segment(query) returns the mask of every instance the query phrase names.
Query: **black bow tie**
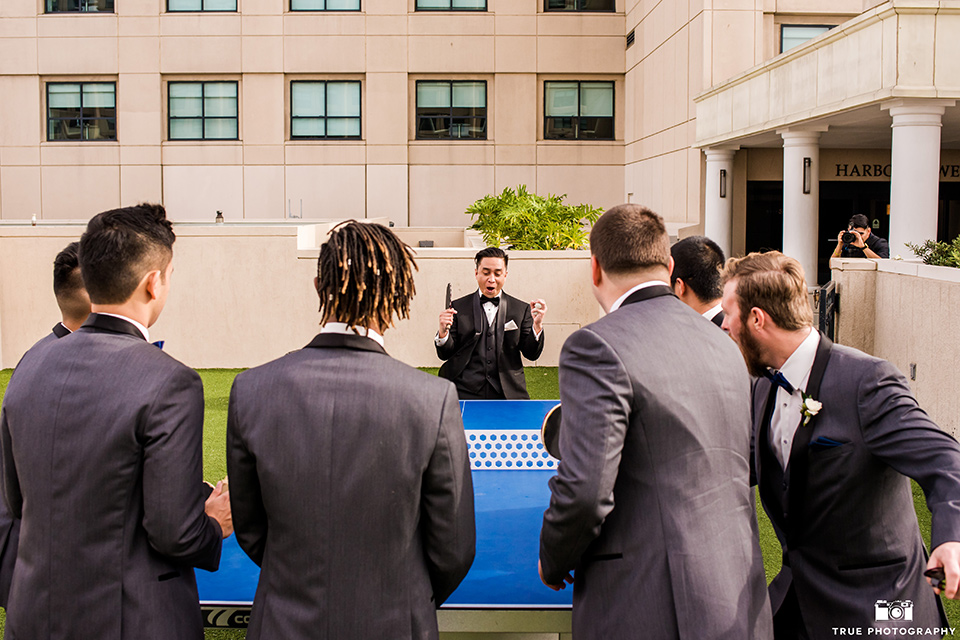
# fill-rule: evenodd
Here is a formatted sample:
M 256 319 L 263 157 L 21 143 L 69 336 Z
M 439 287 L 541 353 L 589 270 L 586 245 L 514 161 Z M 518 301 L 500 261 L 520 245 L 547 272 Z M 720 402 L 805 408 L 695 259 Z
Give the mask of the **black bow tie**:
M 485 296 L 481 296 L 481 303 L 489 303 L 495 305 L 493 306 L 498 306 L 500 301 L 499 297 L 490 298 Z
M 795 389 L 786 379 L 780 371 L 775 372 L 768 370 L 765 375 L 772 383 L 784 389 L 789 394 L 794 394 Z

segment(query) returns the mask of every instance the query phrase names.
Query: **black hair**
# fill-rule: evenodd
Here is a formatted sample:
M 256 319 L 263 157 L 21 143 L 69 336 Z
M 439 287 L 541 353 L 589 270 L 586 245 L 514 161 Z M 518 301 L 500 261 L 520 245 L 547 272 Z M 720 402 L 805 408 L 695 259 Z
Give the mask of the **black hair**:
M 854 214 L 850 219 L 848 224 L 848 228 L 870 228 L 870 223 L 866 215 L 862 214 Z
M 55 296 L 59 299 L 72 293 L 84 287 L 79 267 L 79 242 L 72 242 L 59 252 L 54 261 L 53 286 Z
M 110 210 L 94 216 L 89 222 L 86 230 L 80 240 L 79 259 L 83 280 L 93 304 L 120 304 L 129 299 L 146 273 L 158 269 L 163 273 L 172 258 L 172 246 L 175 240 L 174 232 L 162 205 L 144 203 L 136 206 Z
M 503 250 L 498 247 L 486 247 L 478 252 L 475 257 L 475 264 L 478 269 L 483 258 L 499 258 L 504 260 L 504 268 L 506 268 L 508 264 L 508 255 Z
M 701 302 L 709 302 L 722 297 L 721 273 L 725 260 L 724 252 L 715 242 L 704 236 L 693 236 L 680 240 L 671 247 L 671 254 L 674 260 L 674 267 L 671 277 L 671 285 L 679 278 L 684 282 Z
M 409 317 L 410 302 L 415 294 L 413 271 L 417 269 L 412 249 L 387 228 L 376 223 L 362 223 L 350 220 L 336 226 L 330 231 L 328 240 L 321 246 L 318 262 L 317 287 L 323 324 L 332 321 L 343 322 L 352 327 L 359 325 L 364 326 L 372 319 L 382 330 L 393 325 L 395 315 L 401 319 Z

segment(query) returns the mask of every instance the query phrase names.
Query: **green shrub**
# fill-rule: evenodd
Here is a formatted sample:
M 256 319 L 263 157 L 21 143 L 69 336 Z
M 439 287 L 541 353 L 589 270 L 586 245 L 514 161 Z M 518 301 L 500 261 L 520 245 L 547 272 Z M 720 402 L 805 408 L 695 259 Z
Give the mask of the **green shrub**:
M 960 235 L 950 243 L 928 240 L 919 245 L 911 243 L 906 243 L 906 246 L 912 250 L 925 264 L 960 268 Z
M 519 185 L 516 190 L 505 188 L 501 194 L 485 196 L 468 207 L 465 213 L 476 219 L 470 228 L 479 231 L 488 246 L 507 244 L 509 248 L 521 250 L 541 250 L 582 249 L 588 246 L 588 226 L 596 221 L 602 213 L 602 209 L 585 204 L 571 205 L 563 204 L 564 195 L 551 195 L 544 197 L 528 192 L 524 185 Z

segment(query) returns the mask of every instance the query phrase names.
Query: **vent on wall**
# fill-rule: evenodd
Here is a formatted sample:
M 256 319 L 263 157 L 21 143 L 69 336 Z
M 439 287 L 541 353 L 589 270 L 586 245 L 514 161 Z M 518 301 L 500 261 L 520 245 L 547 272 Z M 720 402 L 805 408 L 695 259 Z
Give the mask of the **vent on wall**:
M 634 44 L 635 38 L 635 30 L 632 30 L 627 34 L 626 39 L 626 47 L 628 48 Z

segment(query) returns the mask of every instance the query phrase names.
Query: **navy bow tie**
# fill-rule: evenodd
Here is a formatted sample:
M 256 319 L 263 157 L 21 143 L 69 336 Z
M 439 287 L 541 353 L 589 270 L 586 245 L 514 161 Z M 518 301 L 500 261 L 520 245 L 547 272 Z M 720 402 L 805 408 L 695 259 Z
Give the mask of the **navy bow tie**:
M 773 372 L 768 370 L 765 375 L 772 383 L 784 389 L 789 394 L 793 394 L 795 390 L 793 386 L 789 383 L 780 371 Z
M 495 305 L 493 306 L 498 306 L 500 301 L 499 297 L 490 298 L 485 296 L 481 296 L 481 303 L 489 303 Z

